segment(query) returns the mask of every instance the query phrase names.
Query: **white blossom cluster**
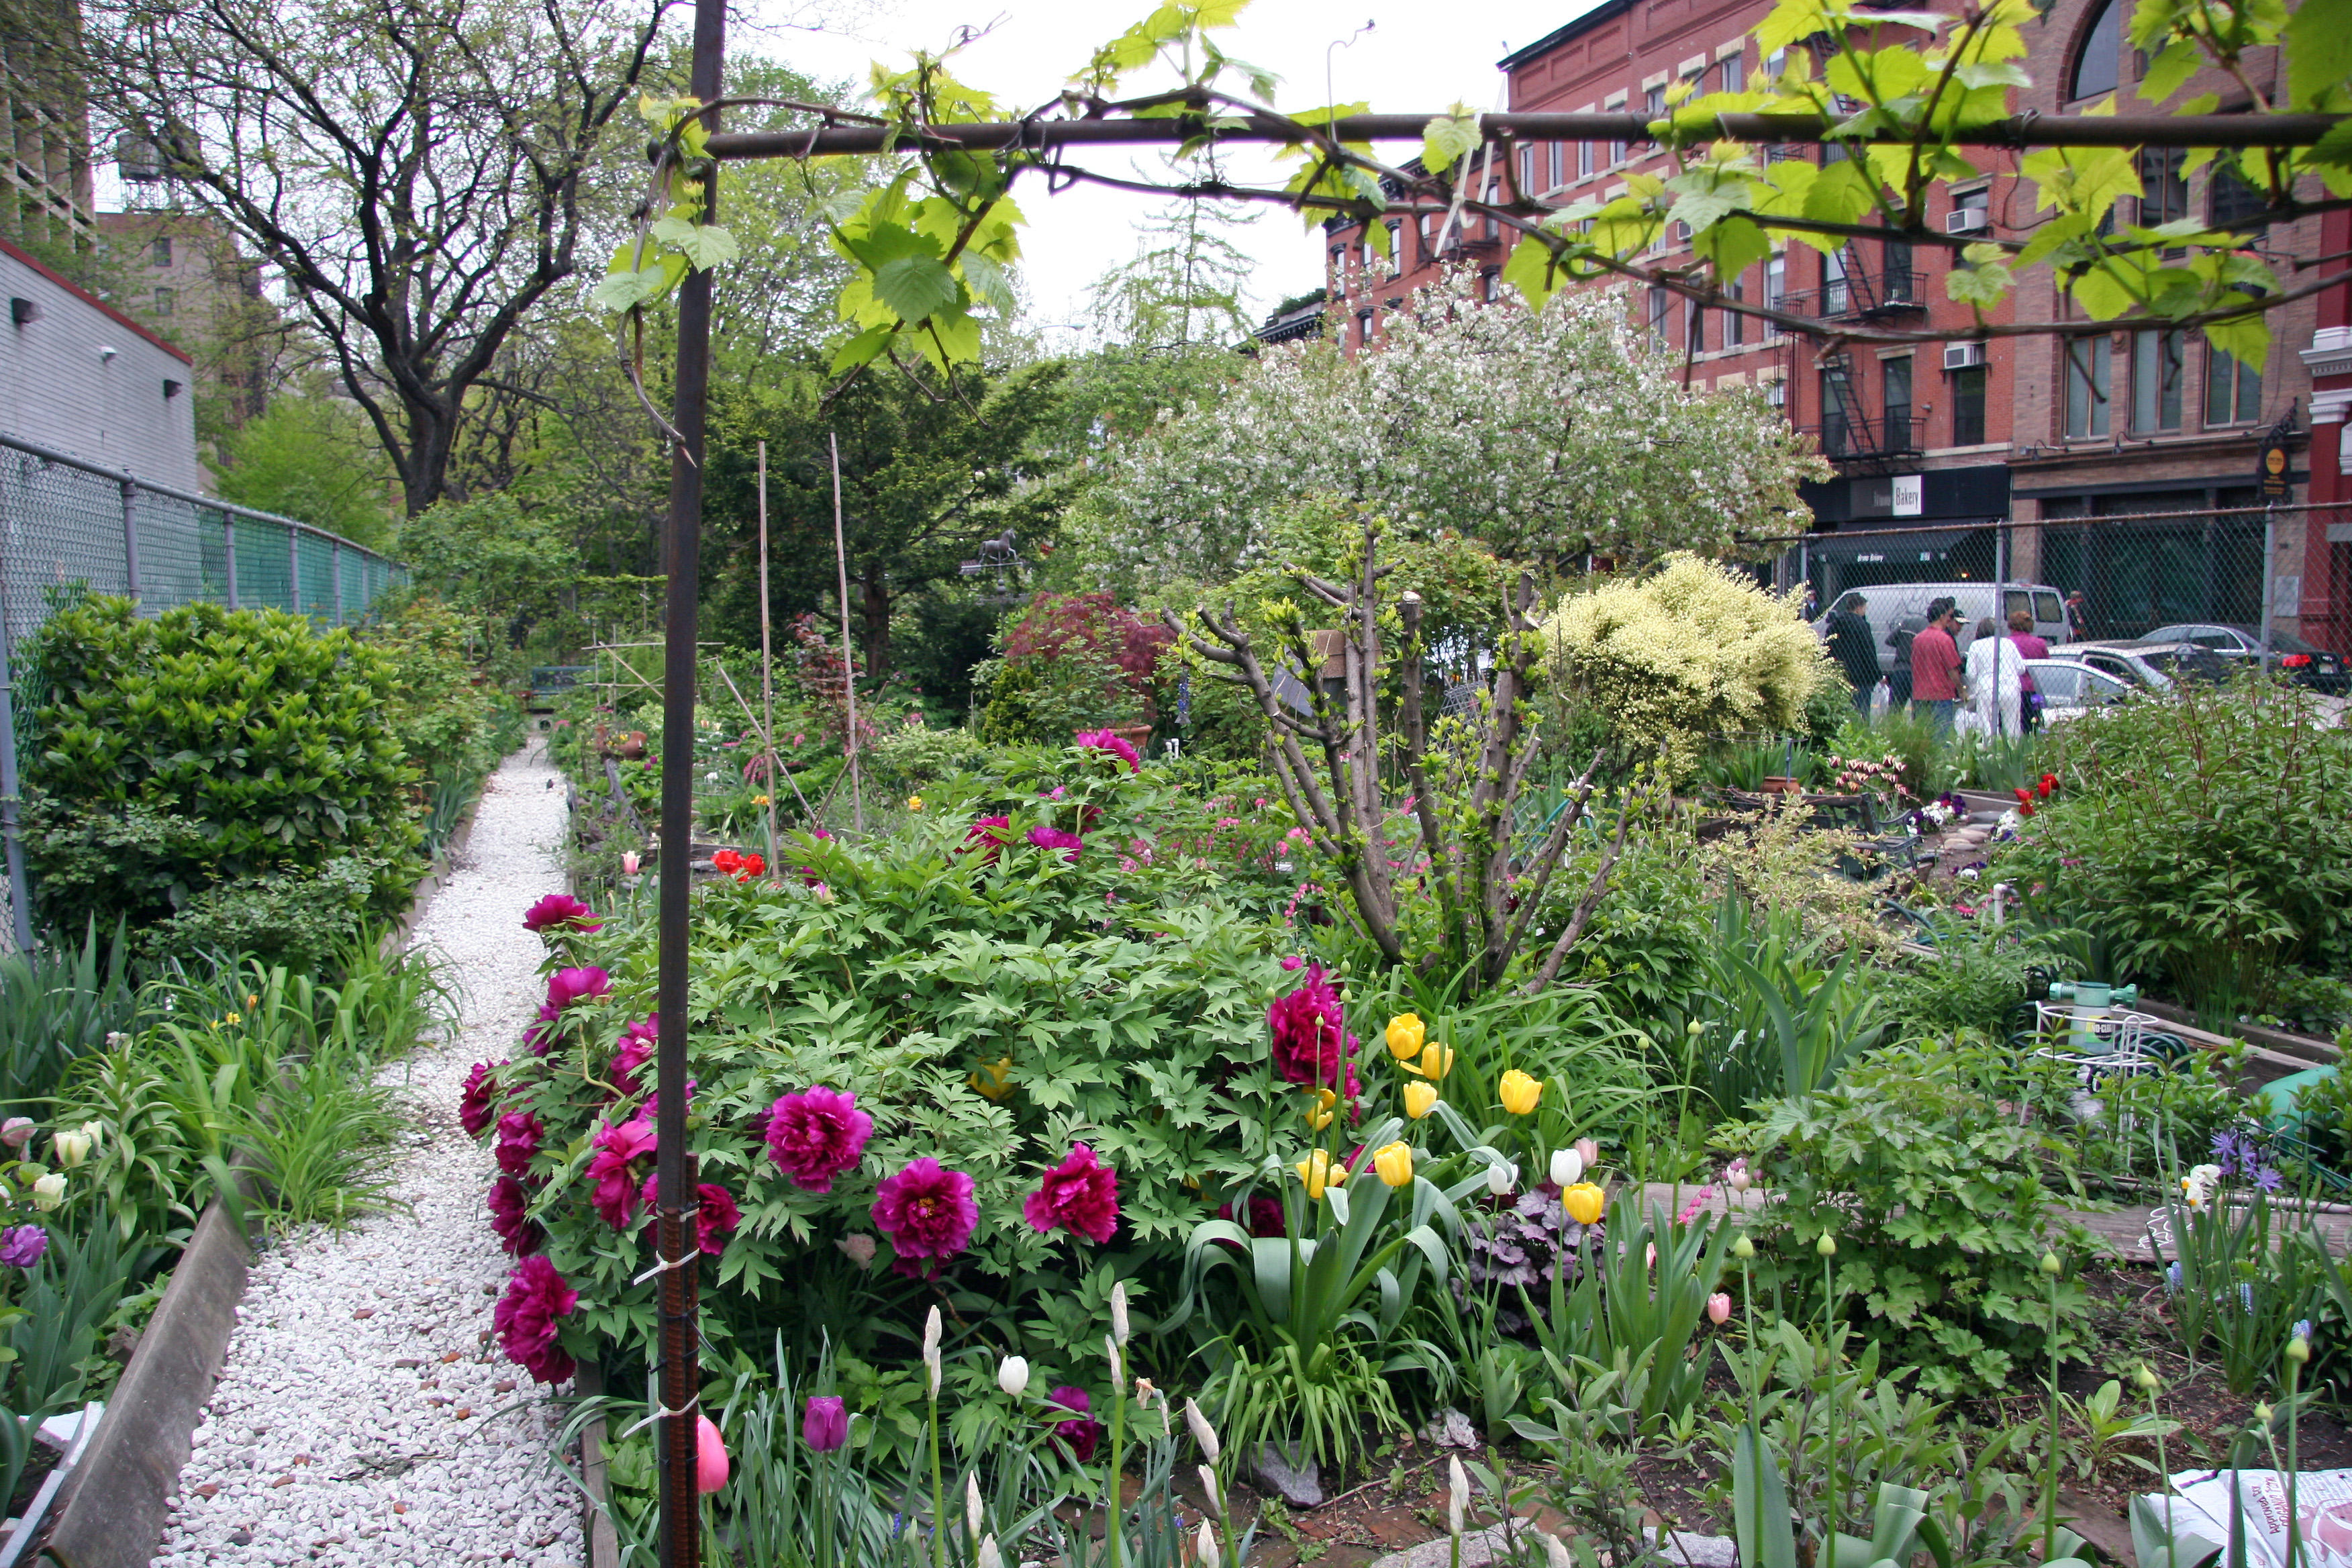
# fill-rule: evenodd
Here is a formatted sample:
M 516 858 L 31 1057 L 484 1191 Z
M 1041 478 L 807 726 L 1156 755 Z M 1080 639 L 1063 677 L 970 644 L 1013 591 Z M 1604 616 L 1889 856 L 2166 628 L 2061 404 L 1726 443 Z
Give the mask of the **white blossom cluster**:
M 1349 359 L 1326 342 L 1269 348 L 1218 404 L 1181 412 L 1114 455 L 1088 542 L 1122 578 L 1142 585 L 1224 582 L 1260 561 L 1275 508 L 1308 493 L 1339 495 L 1414 531 L 1453 528 L 1510 557 L 1580 565 L 1586 552 L 1635 563 L 1676 548 L 1724 554 L 1743 536 L 1788 536 L 1810 523 L 1795 486 L 1830 471 L 1759 397 L 1685 390 L 1680 357 L 1649 350 L 1629 328 L 1622 293 L 1559 294 L 1538 313 L 1510 300 L 1477 305 L 1462 279 L 1418 292 L 1412 310 L 1390 314 L 1383 345 Z

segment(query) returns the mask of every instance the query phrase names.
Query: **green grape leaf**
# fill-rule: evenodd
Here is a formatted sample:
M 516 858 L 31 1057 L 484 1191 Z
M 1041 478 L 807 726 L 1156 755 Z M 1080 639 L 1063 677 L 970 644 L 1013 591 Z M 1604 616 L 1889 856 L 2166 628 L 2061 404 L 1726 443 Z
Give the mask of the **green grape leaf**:
M 2265 316 L 2255 310 L 2239 318 L 2208 322 L 2201 331 L 2212 347 L 2259 371 L 2265 366 L 2271 342 L 2271 335 Z
M 962 292 L 957 279 L 942 260 L 927 254 L 908 254 L 893 258 L 875 270 L 873 277 L 874 296 L 908 323 L 920 322 L 954 305 Z
M 695 224 L 676 216 L 666 216 L 652 225 L 651 235 L 680 253 L 695 269 L 707 271 L 739 258 L 740 247 L 730 231 L 720 226 Z
M 866 330 L 845 342 L 835 353 L 830 373 L 836 375 L 871 362 L 881 354 L 894 335 L 892 328 L 877 326 Z
M 674 254 L 656 255 L 653 265 L 636 270 L 622 269 L 608 272 L 594 289 L 592 298 L 597 308 L 619 313 L 658 300 L 667 295 L 687 274 L 688 265 L 685 257 Z
M 1997 246 L 1973 244 L 1962 253 L 1969 265 L 1952 268 L 1946 275 L 1946 292 L 1954 301 L 1983 309 L 1997 306 L 2015 281 Z
M 2285 26 L 2290 94 L 2294 107 L 2317 107 L 2333 96 L 2340 106 L 2345 85 L 2352 79 L 2352 0 L 2303 0 Z
M 1478 148 L 1482 140 L 1476 119 L 1466 116 L 1438 116 L 1430 120 L 1424 130 L 1423 158 L 1424 165 L 1433 175 L 1444 176 L 1459 161 Z
M 1540 310 L 1558 288 L 1561 274 L 1553 265 L 1551 249 L 1542 239 L 1531 235 L 1523 237 L 1506 261 L 1500 275 L 1502 282 L 1517 289 L 1530 310 Z

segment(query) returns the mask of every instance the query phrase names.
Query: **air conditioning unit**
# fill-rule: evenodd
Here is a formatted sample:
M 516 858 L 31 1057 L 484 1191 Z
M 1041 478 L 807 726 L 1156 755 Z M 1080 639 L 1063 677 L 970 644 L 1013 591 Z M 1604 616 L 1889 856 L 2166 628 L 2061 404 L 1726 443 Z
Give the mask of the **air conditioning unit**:
M 1952 209 L 1947 216 L 1947 231 L 1955 234 L 1980 231 L 1988 227 L 1989 211 L 1983 206 L 1961 206 Z
M 1947 344 L 1944 350 L 1943 364 L 1947 371 L 1981 366 L 1987 363 L 1986 345 L 1979 342 Z

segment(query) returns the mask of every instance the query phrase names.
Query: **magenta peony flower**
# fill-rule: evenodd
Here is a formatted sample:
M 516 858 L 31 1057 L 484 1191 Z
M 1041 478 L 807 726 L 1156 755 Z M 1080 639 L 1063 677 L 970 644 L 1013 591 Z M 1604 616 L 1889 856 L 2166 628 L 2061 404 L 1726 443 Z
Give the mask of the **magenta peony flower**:
M 1035 1231 L 1047 1234 L 1058 1227 L 1102 1245 L 1110 1241 L 1119 1215 L 1116 1172 L 1099 1162 L 1088 1144 L 1076 1143 L 1060 1164 L 1045 1172 L 1037 1189 L 1024 1200 L 1024 1216 Z
M 1139 773 L 1140 766 L 1139 754 L 1133 745 L 1108 729 L 1079 732 L 1075 738 L 1075 744 L 1081 748 L 1108 752 L 1125 762 L 1131 773 Z
M 537 1014 L 539 1022 L 527 1027 L 520 1037 L 522 1045 L 535 1056 L 545 1057 L 553 1042 L 553 1026 L 558 1017 L 558 1010 L 552 1005 L 542 1004 Z
M 496 1103 L 500 1097 L 494 1073 L 508 1063 L 495 1064 L 478 1063 L 474 1065 L 462 1089 L 458 1116 L 461 1125 L 469 1136 L 479 1138 L 492 1124 L 496 1117 Z
M 584 1172 L 595 1184 L 591 1201 L 600 1216 L 616 1230 L 625 1228 L 635 1216 L 639 1188 L 633 1163 L 654 1155 L 657 1142 L 656 1124 L 648 1117 L 641 1116 L 623 1124 L 604 1123 L 591 1140 L 594 1150 Z
M 530 1196 L 528 1189 L 515 1176 L 503 1174 L 494 1183 L 486 1198 L 491 1215 L 491 1227 L 506 1251 L 519 1258 L 537 1252 L 546 1237 L 542 1227 L 528 1217 Z
M 968 827 L 965 842 L 961 847 L 963 852 L 978 848 L 982 850 L 982 859 L 983 864 L 994 864 L 1002 849 L 1010 840 L 1010 818 L 1004 816 L 994 816 L 978 818 Z
M 573 1311 L 579 1297 L 544 1255 L 526 1258 L 510 1277 L 506 1291 L 494 1310 L 494 1330 L 509 1359 L 524 1367 L 537 1383 L 552 1384 L 570 1378 L 575 1370 L 573 1360 L 556 1344 L 557 1320 Z
M 568 894 L 553 893 L 543 897 L 530 907 L 523 920 L 524 929 L 536 932 L 575 931 L 590 933 L 601 929 L 602 921 L 585 903 Z
M 635 1099 L 643 1088 L 635 1076 L 638 1069 L 655 1056 L 658 1043 L 658 1015 L 651 1015 L 643 1020 L 628 1025 L 624 1032 L 607 1072 L 608 1079 L 621 1098 Z
M 966 1173 L 942 1169 L 934 1158 L 919 1157 L 879 1184 L 870 1213 L 874 1224 L 889 1238 L 899 1256 L 893 1267 L 898 1273 L 928 1278 L 965 1247 L 977 1226 L 978 1215 L 971 1178 Z M 929 1268 L 918 1268 L 918 1259 L 929 1260 Z
M 47 1249 L 48 1239 L 46 1230 L 40 1226 L 28 1224 L 0 1230 L 0 1265 L 29 1270 L 37 1264 Z
M 560 969 L 549 978 L 546 1005 L 559 1013 L 578 1001 L 596 999 L 608 995 L 611 990 L 610 975 L 603 969 L 594 965 Z
M 847 1439 L 847 1416 L 844 1399 L 839 1396 L 813 1395 L 807 1398 L 804 1406 L 803 1432 L 803 1441 L 814 1452 L 827 1453 L 840 1449 Z
M 531 1158 L 539 1149 L 544 1130 L 534 1113 L 526 1110 L 505 1113 L 499 1118 L 494 1156 L 500 1170 L 512 1176 L 521 1176 L 528 1172 Z
M 1076 1412 L 1076 1417 L 1056 1424 L 1054 1434 L 1066 1445 L 1076 1463 L 1089 1463 L 1105 1431 L 1104 1425 L 1089 1417 L 1090 1397 L 1085 1391 L 1069 1384 L 1054 1388 L 1048 1396 L 1048 1403 Z
M 1029 830 L 1025 837 L 1031 845 L 1045 849 L 1066 850 L 1065 858 L 1075 865 L 1079 859 L 1084 842 L 1081 837 L 1062 829 L 1041 826 Z
M 702 1253 L 716 1256 L 723 1252 L 725 1238 L 740 1226 L 740 1215 L 737 1203 L 724 1187 L 706 1183 L 698 1184 L 695 1219 L 697 1246 Z M 646 1174 L 640 1194 L 642 1204 L 650 1215 L 657 1206 L 657 1173 Z
M 1359 1041 L 1344 1030 L 1344 1013 L 1336 989 L 1328 982 L 1319 964 L 1309 964 L 1305 984 L 1271 1004 L 1267 1016 L 1272 1034 L 1272 1060 L 1277 1075 L 1289 1083 L 1331 1087 L 1346 1058 L 1345 1093 L 1352 1100 L 1359 1090 L 1352 1062 Z
M 835 1177 L 856 1167 L 873 1128 L 872 1118 L 856 1108 L 856 1096 L 816 1084 L 802 1093 L 782 1096 L 772 1104 L 764 1140 L 772 1158 L 781 1172 L 804 1191 L 829 1194 Z

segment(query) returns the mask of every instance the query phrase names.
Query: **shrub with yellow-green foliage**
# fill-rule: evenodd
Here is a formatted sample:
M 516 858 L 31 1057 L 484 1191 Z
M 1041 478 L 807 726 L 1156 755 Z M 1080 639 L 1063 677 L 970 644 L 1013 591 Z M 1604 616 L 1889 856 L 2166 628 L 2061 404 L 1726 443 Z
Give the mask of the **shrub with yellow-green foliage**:
M 1679 777 L 1693 769 L 1713 737 L 1800 728 L 1807 699 L 1832 673 L 1820 640 L 1801 617 L 1797 596 L 1778 595 L 1698 556 L 1676 552 L 1643 577 L 1613 580 L 1568 596 L 1545 626 L 1551 677 L 1565 691 L 1609 715 L 1613 733 L 1630 748 L 1663 752 L 1670 772 Z

